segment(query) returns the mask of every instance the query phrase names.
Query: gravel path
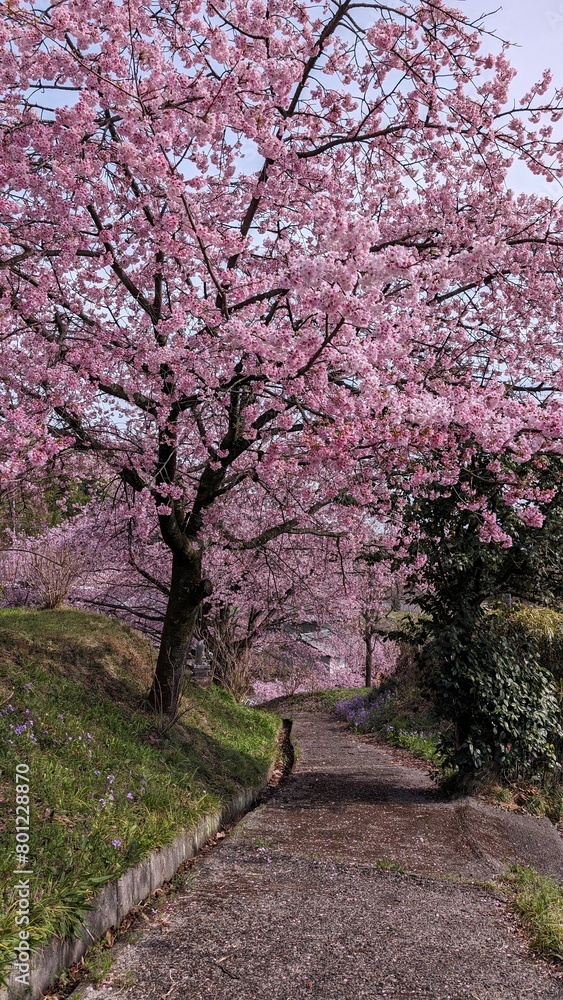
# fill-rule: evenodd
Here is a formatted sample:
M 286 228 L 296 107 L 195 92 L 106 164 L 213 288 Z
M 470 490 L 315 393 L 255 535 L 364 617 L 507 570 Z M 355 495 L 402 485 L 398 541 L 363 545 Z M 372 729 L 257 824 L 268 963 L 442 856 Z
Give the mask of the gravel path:
M 467 799 L 452 803 L 439 802 L 427 774 L 396 762 L 386 750 L 362 741 L 327 717 L 305 713 L 295 719 L 293 737 L 299 749 L 296 771 L 268 802 L 247 816 L 215 849 L 200 859 L 186 876 L 184 886 L 134 944 L 120 943 L 104 989 L 127 1000 L 302 1000 L 360 1000 L 422 998 L 438 1000 L 553 1000 L 563 997 L 563 982 L 530 957 L 509 913 L 483 882 L 518 858 L 563 878 L 563 846 L 549 822 L 516 815 Z M 99 991 L 87 983 L 78 990 L 82 1000 L 99 1000 Z

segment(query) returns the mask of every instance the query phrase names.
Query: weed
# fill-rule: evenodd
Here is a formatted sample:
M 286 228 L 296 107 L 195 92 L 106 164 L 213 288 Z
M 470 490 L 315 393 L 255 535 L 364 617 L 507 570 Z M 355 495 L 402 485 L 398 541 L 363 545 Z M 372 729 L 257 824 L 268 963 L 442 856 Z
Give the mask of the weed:
M 514 866 L 502 879 L 514 893 L 512 906 L 521 919 L 530 937 L 530 943 L 533 950 L 543 957 L 563 961 L 563 889 L 553 878 L 541 874 L 531 867 Z
M 550 780 L 545 780 L 542 785 L 539 776 L 535 784 L 523 781 L 511 782 L 504 786 L 499 785 L 493 780 L 488 782 L 485 777 L 475 784 L 474 791 L 487 800 L 516 810 L 529 812 L 534 815 L 547 816 L 555 825 L 559 822 L 563 814 L 563 787 L 557 775 Z
M 504 788 L 500 786 L 495 786 L 489 790 L 488 794 L 492 801 L 502 804 L 508 804 L 512 802 L 513 798 L 511 792 L 508 788 Z
M 404 874 L 406 870 L 404 866 L 399 863 L 393 861 L 389 859 L 383 858 L 376 861 L 376 863 L 378 868 L 384 871 L 394 872 L 397 873 Z
M 106 978 L 109 973 L 113 963 L 113 954 L 111 949 L 105 944 L 100 942 L 96 942 L 89 948 L 84 960 L 84 964 L 88 974 L 94 982 L 98 985 Z
M 128 970 L 127 972 L 113 976 L 111 982 L 112 990 L 120 989 L 124 989 L 134 985 L 136 981 L 136 975 L 132 970 Z

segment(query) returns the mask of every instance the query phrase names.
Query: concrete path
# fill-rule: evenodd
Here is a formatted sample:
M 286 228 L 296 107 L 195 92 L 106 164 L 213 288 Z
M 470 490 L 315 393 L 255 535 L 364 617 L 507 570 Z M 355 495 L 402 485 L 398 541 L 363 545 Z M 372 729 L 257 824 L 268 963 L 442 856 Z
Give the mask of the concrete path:
M 528 861 L 563 878 L 563 842 L 547 821 L 516 815 L 466 799 L 456 803 L 439 802 L 425 772 L 395 763 L 392 754 L 346 731 L 342 724 L 316 714 L 303 714 L 295 719 L 293 737 L 300 751 L 295 772 L 268 803 L 251 813 L 187 874 L 184 886 L 134 944 L 120 943 L 104 989 L 127 1000 L 272 1000 L 408 1000 L 562 1000 L 563 982 L 531 958 L 506 908 L 483 883 L 513 860 Z M 79 990 L 82 1000 L 99 1000 L 100 992 L 87 984 Z

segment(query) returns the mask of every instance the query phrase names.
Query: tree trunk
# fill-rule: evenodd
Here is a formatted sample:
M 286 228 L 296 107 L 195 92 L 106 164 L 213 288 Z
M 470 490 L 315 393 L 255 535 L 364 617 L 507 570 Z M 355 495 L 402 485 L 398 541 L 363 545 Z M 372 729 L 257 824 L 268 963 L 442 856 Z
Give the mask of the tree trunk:
M 197 552 L 190 554 L 174 552 L 173 557 L 170 590 L 161 639 L 156 669 L 148 699 L 151 706 L 156 710 L 168 715 L 174 715 L 177 710 L 187 663 L 189 659 L 192 636 L 197 620 L 199 606 L 203 599 L 211 593 L 211 583 L 202 579 L 201 562 L 201 553 Z
M 372 670 L 373 648 L 373 637 L 370 631 L 367 631 L 364 636 L 366 648 L 365 667 L 365 687 L 372 687 Z

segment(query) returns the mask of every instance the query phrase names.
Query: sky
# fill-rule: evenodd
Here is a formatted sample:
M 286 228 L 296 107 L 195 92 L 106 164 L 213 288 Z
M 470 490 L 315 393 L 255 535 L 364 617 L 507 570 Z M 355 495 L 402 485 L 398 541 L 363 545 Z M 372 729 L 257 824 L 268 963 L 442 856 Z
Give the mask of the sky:
M 546 68 L 553 72 L 553 86 L 563 86 L 563 0 L 504 0 L 503 4 L 487 3 L 482 0 L 450 0 L 451 5 L 463 11 L 468 17 L 477 18 L 488 12 L 492 12 L 486 19 L 486 26 L 504 40 L 514 43 L 508 54 L 511 62 L 519 74 L 513 82 L 511 90 L 514 97 L 520 98 L 533 82 L 538 79 Z M 516 190 L 529 193 L 546 194 L 552 198 L 561 197 L 561 191 L 556 192 L 553 184 L 549 184 L 533 175 L 519 164 L 510 171 L 509 182 Z
M 505 0 L 502 6 L 493 2 L 485 3 L 481 0 L 451 0 L 451 5 L 456 6 L 469 16 L 477 17 L 488 11 L 497 11 L 487 18 L 487 24 L 506 40 L 518 43 L 511 51 L 511 61 L 519 71 L 518 81 L 525 83 L 523 89 L 541 74 L 544 68 L 551 68 L 554 74 L 554 82 L 563 84 L 563 0 Z

